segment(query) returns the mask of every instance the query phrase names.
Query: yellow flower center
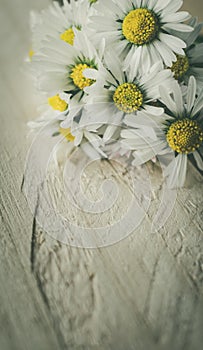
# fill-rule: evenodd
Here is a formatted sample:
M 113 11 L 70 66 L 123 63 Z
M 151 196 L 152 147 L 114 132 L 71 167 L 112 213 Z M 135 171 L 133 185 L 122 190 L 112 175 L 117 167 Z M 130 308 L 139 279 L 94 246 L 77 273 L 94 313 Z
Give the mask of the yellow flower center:
M 58 96 L 60 95 L 56 95 L 54 96 L 53 96 L 49 98 L 48 97 L 48 102 L 51 107 L 55 110 L 57 110 L 61 112 L 63 112 L 68 108 L 68 104 L 63 100 Z
M 176 80 L 180 80 L 188 70 L 189 68 L 189 61 L 187 57 L 188 56 L 185 56 L 177 55 L 177 61 L 172 64 L 171 69 L 171 70 L 174 74 L 174 76 Z
M 65 41 L 66 42 L 71 45 L 75 44 L 74 43 L 74 39 L 75 35 L 73 30 L 74 29 L 70 28 L 68 29 L 61 34 L 60 35 L 61 40 Z
M 68 141 L 73 142 L 75 138 L 71 133 L 71 129 L 69 128 L 61 128 L 60 126 L 59 130 L 60 134 L 62 134 Z
M 175 151 L 179 153 L 183 153 L 187 154 L 193 152 L 200 147 L 201 144 L 203 140 L 203 131 L 201 127 L 199 126 L 197 122 L 186 118 L 187 119 L 180 120 L 173 123 L 169 128 L 167 134 L 167 141 L 170 147 Z
M 30 59 L 30 61 L 31 61 L 34 54 L 35 54 L 33 50 L 31 49 L 30 49 L 28 54 Z
M 128 15 L 124 18 L 122 26 L 122 31 L 125 38 L 130 42 L 137 45 L 143 45 L 153 40 L 155 37 L 157 33 L 158 29 L 158 23 L 157 19 L 153 13 L 153 12 L 147 9 L 143 8 L 139 8 L 139 9 L 132 10 L 132 11 L 128 13 Z
M 71 71 L 70 77 L 75 85 L 77 87 L 82 90 L 86 87 L 90 86 L 96 81 L 88 78 L 87 78 L 83 75 L 83 71 L 88 68 L 95 68 L 92 66 L 88 66 L 90 65 L 79 63 L 81 64 L 78 64 L 74 67 L 72 69 L 72 73 Z
M 142 106 L 143 100 L 143 95 L 139 89 L 135 84 L 131 83 L 125 83 L 119 86 L 118 86 L 113 96 L 113 99 L 115 104 L 118 109 L 126 113 L 131 113 L 137 110 Z

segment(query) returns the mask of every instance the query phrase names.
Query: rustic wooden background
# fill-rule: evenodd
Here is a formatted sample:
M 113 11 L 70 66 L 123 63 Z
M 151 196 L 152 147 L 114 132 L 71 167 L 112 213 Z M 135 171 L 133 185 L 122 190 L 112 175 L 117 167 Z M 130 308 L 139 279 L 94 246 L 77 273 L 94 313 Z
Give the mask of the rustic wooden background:
M 203 342 L 203 261 L 202 216 L 202 179 L 198 172 L 191 166 L 186 188 L 180 191 L 173 211 L 167 223 L 159 233 L 151 235 L 150 222 L 161 188 L 155 184 L 154 195 L 148 217 L 136 231 L 126 239 L 111 247 L 91 250 L 72 248 L 53 240 L 38 227 L 33 218 L 21 189 L 22 178 L 25 160 L 30 141 L 27 137 L 27 121 L 37 118 L 36 99 L 31 82 L 23 70 L 23 60 L 30 47 L 30 34 L 28 22 L 30 9 L 42 9 L 48 4 L 48 0 L 0 0 L 0 71 L 1 129 L 0 145 L 1 183 L 0 192 L 1 196 L 0 211 L 1 228 L 0 233 L 0 350 L 56 350 L 60 349 L 149 350 L 201 350 Z M 185 5 L 193 14 L 202 16 L 203 5 L 199 0 L 186 0 Z M 161 176 L 156 169 L 152 169 L 156 176 Z

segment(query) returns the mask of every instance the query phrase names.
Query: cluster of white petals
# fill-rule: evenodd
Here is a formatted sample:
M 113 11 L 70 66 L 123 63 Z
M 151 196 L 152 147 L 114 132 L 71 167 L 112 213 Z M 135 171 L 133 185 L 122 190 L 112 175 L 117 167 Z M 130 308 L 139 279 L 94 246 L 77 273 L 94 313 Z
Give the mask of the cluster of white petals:
M 63 0 L 63 7 L 55 2 L 42 12 L 31 14 L 32 43 L 30 54 L 29 66 L 35 80 L 36 87 L 40 91 L 43 103 L 42 114 L 39 119 L 30 123 L 30 128 L 44 127 L 53 131 L 50 137 L 61 135 L 67 143 L 73 142 L 74 147 L 83 147 L 89 143 L 88 155 L 97 153 L 101 157 L 110 157 L 115 153 L 121 156 L 127 156 L 130 163 L 135 166 L 141 165 L 150 160 L 160 156 L 165 160 L 165 174 L 169 187 L 182 187 L 185 181 L 188 155 L 193 155 L 198 167 L 203 171 L 203 44 L 199 39 L 203 25 L 185 11 L 179 11 L 184 1 L 180 0 L 87 0 L 71 1 Z

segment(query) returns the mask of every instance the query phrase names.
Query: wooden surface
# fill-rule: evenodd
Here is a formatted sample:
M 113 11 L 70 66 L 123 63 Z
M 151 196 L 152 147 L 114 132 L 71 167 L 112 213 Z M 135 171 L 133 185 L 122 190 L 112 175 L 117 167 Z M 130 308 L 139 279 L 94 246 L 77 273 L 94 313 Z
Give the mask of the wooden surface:
M 202 179 L 196 170 L 191 166 L 186 188 L 180 191 L 173 211 L 165 226 L 157 233 L 151 234 L 151 221 L 160 199 L 162 187 L 157 185 L 160 175 L 156 167 L 149 170 L 157 176 L 153 186 L 152 202 L 145 219 L 140 227 L 127 238 L 113 246 L 94 250 L 71 248 L 52 239 L 34 223 L 25 198 L 21 191 L 21 184 L 25 160 L 30 141 L 27 137 L 27 129 L 26 122 L 37 116 L 35 95 L 29 78 L 23 73 L 23 60 L 30 46 L 30 33 L 28 27 L 28 16 L 31 8 L 44 8 L 49 1 L 42 0 L 0 0 L 0 34 L 1 40 L 0 63 L 1 133 L 0 142 L 1 146 L 0 159 L 1 168 L 0 245 L 0 350 L 59 350 L 63 349 L 140 350 L 152 349 L 161 350 L 201 350 L 203 342 L 203 256 L 202 219 Z M 196 4 L 202 12 L 202 4 L 197 1 L 187 1 L 194 15 Z M 120 171 L 112 168 L 112 177 Z M 86 190 L 91 192 L 92 188 L 87 186 Z M 109 166 L 102 163 L 102 168 Z

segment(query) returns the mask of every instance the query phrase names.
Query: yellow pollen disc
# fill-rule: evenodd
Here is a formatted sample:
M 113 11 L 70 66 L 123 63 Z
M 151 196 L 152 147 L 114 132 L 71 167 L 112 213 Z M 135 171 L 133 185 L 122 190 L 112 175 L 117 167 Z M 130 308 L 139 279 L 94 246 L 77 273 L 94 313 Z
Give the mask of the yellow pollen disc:
M 74 32 L 72 28 L 68 28 L 70 29 L 67 29 L 64 33 L 60 34 L 61 41 L 62 40 L 66 42 L 71 45 L 75 44 L 74 43 L 74 36 L 75 38 Z
M 49 98 L 48 97 L 48 102 L 51 107 L 55 110 L 57 110 L 61 112 L 63 112 L 67 109 L 68 105 L 65 101 L 60 98 L 59 95 L 54 95 L 56 96 L 53 96 Z
M 59 131 L 68 141 L 73 142 L 75 138 L 71 133 L 70 130 L 72 129 L 68 128 L 61 128 L 60 126 Z
M 139 9 L 132 10 L 132 11 L 128 13 L 128 15 L 124 18 L 122 26 L 122 31 L 125 38 L 130 42 L 137 45 L 143 45 L 153 40 L 157 33 L 158 29 L 158 25 L 157 20 L 155 16 L 152 11 L 143 8 L 139 8 Z
M 203 140 L 203 131 L 201 127 L 199 126 L 197 122 L 189 119 L 185 119 L 174 122 L 169 128 L 167 134 L 167 141 L 170 147 L 175 151 L 179 153 L 183 153 L 187 154 L 193 152 L 200 147 L 201 144 Z
M 88 68 L 94 68 L 91 66 L 86 65 L 88 64 L 78 64 L 72 69 L 72 74 L 71 72 L 70 77 L 73 81 L 73 82 L 78 88 L 82 90 L 86 87 L 90 86 L 96 81 L 88 78 L 87 78 L 83 75 L 83 71 Z
M 177 61 L 172 64 L 171 70 L 174 74 L 175 79 L 177 80 L 181 79 L 188 70 L 189 68 L 189 62 L 187 57 L 186 56 L 176 55 L 177 57 Z
M 31 61 L 34 54 L 34 52 L 31 48 L 28 54 Z
M 113 96 L 113 99 L 115 104 L 118 109 L 126 113 L 131 113 L 138 110 L 142 105 L 143 101 L 143 96 L 141 92 L 137 86 L 135 84 L 131 83 L 125 83 L 119 86 L 118 86 Z

